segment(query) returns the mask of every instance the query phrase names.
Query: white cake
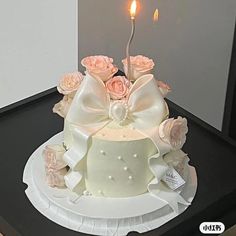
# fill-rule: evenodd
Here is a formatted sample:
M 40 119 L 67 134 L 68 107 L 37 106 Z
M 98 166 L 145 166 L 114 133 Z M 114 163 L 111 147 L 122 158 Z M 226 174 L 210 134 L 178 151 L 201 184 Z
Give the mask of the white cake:
M 167 202 L 176 211 L 178 203 L 189 205 L 181 196 L 179 190 L 183 187 L 188 174 L 186 166 L 188 162 L 187 155 L 183 153 L 181 149 L 186 139 L 187 127 L 187 122 L 185 118 L 169 119 L 169 112 L 164 98 L 170 90 L 168 85 L 160 81 L 156 81 L 151 72 L 155 63 L 149 58 L 141 56 L 131 57 L 131 65 L 132 77 L 131 81 L 123 76 L 114 76 L 118 69 L 113 64 L 113 59 L 103 56 L 94 56 L 83 59 L 82 63 L 86 68 L 85 77 L 79 72 L 69 74 L 62 78 L 57 90 L 64 95 L 64 99 L 54 106 L 54 112 L 65 118 L 64 135 L 64 153 L 59 155 L 53 147 L 48 151 L 44 153 L 47 181 L 51 187 L 64 187 L 79 195 L 83 194 L 95 197 L 116 198 L 125 198 L 140 195 L 148 192 Z M 127 72 L 127 63 L 124 59 L 124 71 Z M 65 164 L 56 165 L 60 162 Z

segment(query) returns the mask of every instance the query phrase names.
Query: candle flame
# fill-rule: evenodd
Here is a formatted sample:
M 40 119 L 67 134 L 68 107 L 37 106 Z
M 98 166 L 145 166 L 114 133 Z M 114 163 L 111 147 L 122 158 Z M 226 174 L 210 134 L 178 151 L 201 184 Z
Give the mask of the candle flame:
M 136 0 L 133 0 L 131 6 L 130 11 L 130 15 L 132 19 L 134 19 L 136 14 L 137 7 L 137 3 Z
M 156 9 L 153 16 L 153 21 L 156 22 L 158 21 L 159 17 L 159 11 L 160 10 Z

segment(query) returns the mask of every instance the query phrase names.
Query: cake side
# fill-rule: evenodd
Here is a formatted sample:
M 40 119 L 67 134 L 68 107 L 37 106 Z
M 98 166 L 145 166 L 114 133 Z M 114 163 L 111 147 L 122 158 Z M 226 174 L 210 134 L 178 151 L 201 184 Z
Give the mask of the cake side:
M 96 137 L 92 137 L 92 141 L 87 153 L 86 158 L 85 182 L 86 188 L 93 196 L 116 197 L 126 197 L 135 196 L 147 192 L 147 186 L 154 177 L 148 166 L 148 157 L 149 157 L 157 153 L 157 150 L 149 138 L 145 138 L 137 140 L 123 141 L 110 141 L 102 139 Z

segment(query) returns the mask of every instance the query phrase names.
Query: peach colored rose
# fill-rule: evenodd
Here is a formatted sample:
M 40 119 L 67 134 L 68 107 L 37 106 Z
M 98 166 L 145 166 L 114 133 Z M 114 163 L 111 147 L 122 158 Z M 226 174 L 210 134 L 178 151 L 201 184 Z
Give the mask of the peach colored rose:
M 131 84 L 129 80 L 125 79 L 127 78 L 123 76 L 117 76 L 108 80 L 105 85 L 108 93 L 109 93 L 111 98 L 114 99 L 121 99 L 125 97 L 128 94 L 130 85 Z
M 75 73 L 71 73 L 67 74 L 61 79 L 57 88 L 59 92 L 60 93 L 66 95 L 73 93 L 75 93 L 78 89 L 82 81 L 84 76 L 79 72 L 73 72 Z
M 45 166 L 45 168 L 50 169 L 59 170 L 64 168 L 68 165 L 64 162 L 63 158 L 63 154 L 64 156 L 65 151 L 64 147 L 61 145 L 47 145 L 44 150 L 43 153 L 44 160 Z
M 43 152 L 44 164 L 45 164 L 46 180 L 49 186 L 54 187 L 61 187 L 65 186 L 64 176 L 66 175 L 67 171 L 66 166 L 68 165 L 63 161 L 63 156 L 65 152 L 65 150 L 62 145 L 50 145 L 46 146 Z
M 136 80 L 140 77 L 146 74 L 150 74 L 155 65 L 152 59 L 150 59 L 147 57 L 140 55 L 134 57 L 132 56 L 130 57 L 131 69 L 131 80 Z M 122 62 L 124 66 L 124 71 L 127 76 L 128 71 L 127 64 L 127 58 L 123 60 L 122 61 Z
M 159 127 L 159 135 L 162 140 L 167 143 L 171 145 L 174 150 L 178 150 L 181 149 L 184 144 L 186 140 L 186 135 L 188 131 L 187 122 L 187 121 L 185 118 L 179 117 L 177 119 L 173 119 L 175 118 L 168 119 L 161 123 L 161 124 Z
M 81 62 L 82 65 L 86 68 L 86 72 L 87 72 L 92 76 L 103 81 L 106 81 L 113 77 L 113 76 L 116 72 L 117 74 L 118 68 L 113 65 L 113 59 L 106 56 L 98 55 L 100 56 L 92 56 L 84 58 Z
M 164 98 L 165 97 L 166 97 L 169 92 L 171 92 L 171 87 L 167 84 L 162 81 L 157 80 L 157 85 L 161 92 Z
M 64 168 L 60 170 L 48 169 L 46 169 L 46 178 L 47 184 L 51 187 L 63 187 L 65 186 L 65 182 L 64 177 L 67 173 L 67 169 L 65 168 Z
M 53 110 L 53 112 L 64 118 L 65 118 L 68 112 L 70 107 L 73 100 L 73 98 L 71 96 L 67 95 L 65 96 L 64 96 L 62 100 L 58 103 L 54 105 Z

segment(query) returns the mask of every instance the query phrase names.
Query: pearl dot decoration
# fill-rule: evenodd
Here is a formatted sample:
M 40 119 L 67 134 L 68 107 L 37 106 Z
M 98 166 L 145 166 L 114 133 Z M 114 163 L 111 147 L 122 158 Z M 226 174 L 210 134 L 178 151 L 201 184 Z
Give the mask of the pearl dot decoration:
M 113 180 L 113 177 L 112 176 L 108 176 L 109 181 L 110 180 Z
M 139 156 L 136 154 L 134 154 L 133 157 L 136 158 Z
M 126 166 L 122 169 L 124 169 L 124 171 L 128 171 L 128 167 Z
M 126 119 L 128 115 L 128 106 L 126 102 L 124 101 L 116 101 L 112 103 L 111 103 L 109 111 L 109 114 L 110 118 L 117 122 L 117 123 L 122 124 Z
M 88 196 L 90 196 L 91 195 L 89 191 L 87 190 L 86 189 L 83 193 L 83 195 Z
M 99 152 L 103 155 L 105 155 L 106 154 L 104 150 L 102 150 Z
M 118 160 L 122 160 L 122 157 L 120 156 L 117 157 Z
M 134 178 L 131 176 L 128 177 L 130 181 L 131 180 Z

